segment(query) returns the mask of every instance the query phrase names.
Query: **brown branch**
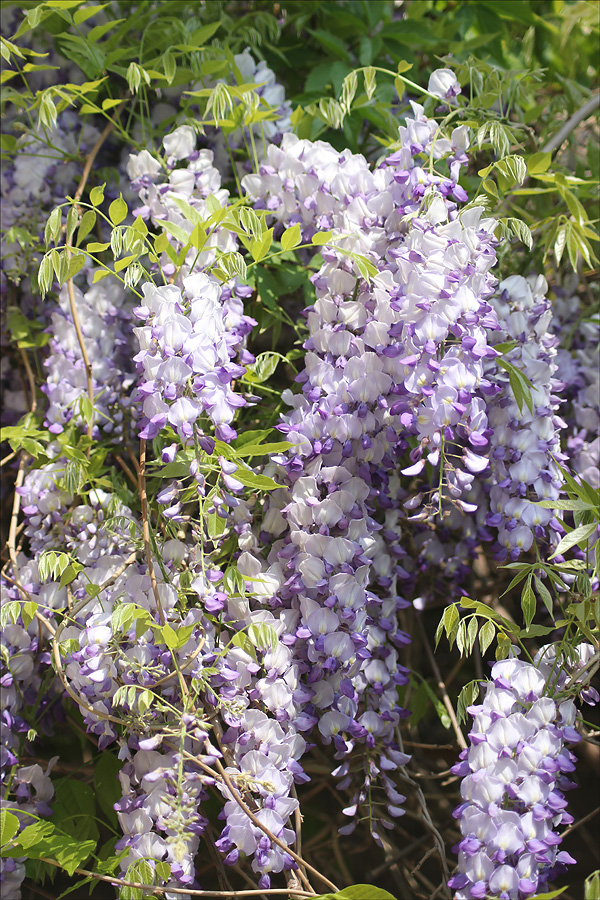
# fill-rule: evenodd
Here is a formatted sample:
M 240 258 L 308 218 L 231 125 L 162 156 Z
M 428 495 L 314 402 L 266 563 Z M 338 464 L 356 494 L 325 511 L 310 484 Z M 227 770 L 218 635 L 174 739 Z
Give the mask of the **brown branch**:
M 115 454 L 115 458 L 129 479 L 133 484 L 138 489 L 138 480 L 134 474 L 131 469 L 119 454 Z
M 92 366 L 86 349 L 84 337 L 77 311 L 73 278 L 68 278 L 67 283 L 67 289 L 71 313 L 86 373 L 87 391 L 92 409 L 87 428 L 87 434 L 91 441 L 93 430 L 93 409 L 94 395 Z M 75 209 L 81 198 L 95 159 L 104 142 L 114 127 L 115 123 L 111 121 L 106 126 L 91 151 L 87 156 L 82 175 L 76 192 L 73 199 Z M 67 235 L 65 244 L 67 259 L 71 260 L 72 235 Z M 87 455 L 89 459 L 91 447 L 87 447 Z M 125 101 L 119 108 L 117 115 L 124 105 Z
M 100 875 L 86 869 L 76 868 L 73 873 L 85 876 L 109 883 L 114 886 L 135 888 L 155 894 L 173 893 L 198 897 L 234 898 L 241 897 L 259 897 L 265 895 L 289 895 L 288 888 L 281 888 L 258 890 L 222 891 L 212 891 L 196 890 L 188 888 L 178 888 L 170 886 L 163 887 L 130 881 L 116 877 Z M 56 861 L 48 858 L 40 858 L 40 861 L 61 869 L 65 868 Z M 297 891 L 303 897 L 315 896 L 303 891 Z
M 162 625 L 166 625 L 166 620 L 158 591 L 158 587 L 153 566 L 150 542 L 150 535 L 145 476 L 146 446 L 146 440 L 140 439 L 140 456 L 139 485 L 143 533 L 144 546 L 146 561 L 155 600 L 160 620 Z
M 16 552 L 16 538 L 18 517 L 20 508 L 21 496 L 18 490 L 23 484 L 25 475 L 25 466 L 27 455 L 23 454 L 21 457 L 15 483 L 15 488 L 7 544 L 9 555 L 13 568 L 14 583 L 18 588 L 21 593 L 28 596 L 22 587 L 19 582 L 18 568 Z
M 198 757 L 184 750 L 183 756 L 192 761 L 200 768 L 212 777 L 225 783 L 235 801 L 252 822 L 274 843 L 301 865 L 322 881 L 335 892 L 339 890 L 335 885 L 281 841 L 265 826 L 261 822 L 252 812 L 241 798 L 238 790 L 218 759 L 215 764 L 217 773 Z M 180 753 L 179 747 L 166 740 L 165 743 L 173 749 Z M 309 883 L 307 886 L 312 893 L 308 896 L 315 896 Z M 302 878 L 300 869 L 299 873 Z
M 302 848 L 301 831 L 303 818 L 300 809 L 299 804 L 294 814 L 294 820 L 296 836 L 295 847 L 298 856 L 302 857 Z M 291 790 L 290 792 L 293 799 L 298 800 L 297 792 L 294 784 L 292 782 Z M 306 876 L 306 882 L 308 882 L 308 878 Z M 306 872 L 303 869 L 305 876 Z
M 111 121 L 105 127 L 103 131 L 100 135 L 96 143 L 88 155 L 78 187 L 73 199 L 75 204 L 80 200 L 91 171 L 93 163 L 98 153 L 106 139 L 115 126 L 115 122 Z M 117 118 L 127 101 L 125 99 L 114 113 Z
M 561 128 L 546 144 L 543 148 L 542 152 L 553 152 L 561 147 L 565 140 L 578 124 L 592 115 L 600 106 L 600 94 L 595 94 L 578 110 L 573 114 Z
M 431 667 L 437 682 L 437 686 L 441 692 L 444 705 L 448 713 L 457 741 L 461 749 L 467 749 L 467 744 L 457 720 L 454 709 L 447 692 L 446 686 L 443 680 L 433 653 L 429 645 L 428 641 L 421 619 L 417 615 L 416 620 Z
M 570 826 L 561 834 L 562 839 L 584 824 L 600 812 L 600 805 L 590 813 L 581 819 Z
M 30 405 L 31 407 L 30 412 L 34 414 L 37 408 L 36 388 L 34 376 L 25 351 L 22 347 L 19 347 L 20 355 L 26 371 L 31 397 Z
M 328 879 L 285 844 L 269 831 L 252 812 L 240 797 L 238 791 L 227 773 L 217 758 L 215 765 L 227 787 L 228 787 L 234 799 L 254 824 L 264 832 L 269 837 L 271 841 L 277 845 L 293 858 L 296 862 L 320 880 L 335 892 L 339 890 L 335 884 Z M 298 872 L 301 879 L 310 890 L 313 890 L 301 868 Z

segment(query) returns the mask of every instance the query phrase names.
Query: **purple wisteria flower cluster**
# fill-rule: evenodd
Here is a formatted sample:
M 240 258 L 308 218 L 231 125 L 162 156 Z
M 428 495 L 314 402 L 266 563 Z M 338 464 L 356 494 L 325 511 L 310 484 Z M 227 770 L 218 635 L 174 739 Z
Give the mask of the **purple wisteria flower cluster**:
M 463 838 L 456 848 L 459 852 L 459 871 L 450 881 L 456 900 L 491 897 L 501 900 L 524 900 L 543 890 L 546 884 L 575 860 L 565 851 L 558 850 L 561 840 L 558 828 L 573 822 L 563 792 L 576 786 L 568 777 L 575 767 L 575 758 L 566 745 L 579 741 L 580 737 L 574 726 L 576 710 L 572 700 L 555 700 L 546 693 L 545 679 L 536 666 L 513 657 L 494 664 L 482 704 L 467 709 L 474 720 L 467 749 L 461 753 L 461 761 L 451 770 L 462 777 L 461 792 L 464 801 L 455 811 Z
M 144 305 L 136 308 L 135 314 L 149 323 L 135 330 L 141 349 L 135 358 L 143 378 L 138 391 L 144 397 L 141 437 L 152 440 L 167 423 L 176 430 L 181 440 L 188 441 L 194 434 L 196 421 L 206 414 L 214 426 L 218 438 L 227 442 L 237 435 L 231 424 L 236 410 L 245 404 L 245 399 L 231 389 L 231 382 L 245 373 L 246 369 L 235 361 L 243 336 L 239 332 L 227 330 L 227 314 L 222 301 L 221 283 L 216 279 L 199 273 L 185 277 L 183 292 L 174 285 L 156 288 L 151 284 L 143 284 Z
M 246 52 L 233 57 L 236 78 L 259 86 L 245 112 L 266 113 L 263 119 L 201 136 L 188 120 L 164 136 L 162 156 L 145 149 L 127 156 L 133 217 L 158 233 L 136 301 L 130 280 L 98 279 L 86 265 L 73 294 L 92 375 L 91 388 L 66 286 L 44 315 L 52 336 L 41 360 L 44 426 L 52 436 L 38 459 L 22 461 L 20 546 L 2 574 L 3 604 L 13 604 L 2 631 L 1 805 L 47 817 L 53 793 L 48 771 L 21 764 L 38 729 L 50 729 L 68 689 L 99 752 L 112 747 L 122 764 L 118 813 L 121 876 L 153 879 L 171 900 L 200 886 L 194 862 L 209 822 L 209 796 L 220 798 L 222 829 L 214 842 L 228 866 L 246 862 L 266 892 L 274 875 L 295 873 L 299 803 L 295 787 L 310 780 L 305 759 L 316 744 L 325 748 L 338 789 L 348 793 L 346 836 L 363 822 L 380 846 L 405 810 L 398 773 L 409 761 L 401 739 L 404 688 L 411 679 L 403 660 L 406 609 L 422 609 L 436 593 L 456 596 L 482 546 L 498 561 L 516 560 L 537 542 L 554 548 L 565 531 L 558 512 L 537 502 L 559 498 L 565 461 L 587 472 L 597 457 L 598 385 L 591 354 L 598 323 L 591 318 L 568 351 L 557 350 L 559 336 L 573 321 L 560 305 L 557 320 L 542 276 L 496 278 L 498 222 L 469 199 L 458 178 L 469 160 L 471 133 L 464 124 L 447 132 L 415 102 L 379 162 L 292 134 L 289 104 L 270 69 Z M 577 741 L 574 702 L 552 696 L 566 687 L 568 663 L 547 647 L 531 664 L 512 658 L 495 663 L 482 705 L 469 708 L 475 723 L 454 774 L 461 775 L 459 870 L 450 883 L 457 900 L 527 900 L 573 860 L 558 849 L 575 758 L 565 745 Z M 250 470 L 245 458 L 261 458 L 261 413 L 252 419 L 250 451 L 240 423 L 251 420 L 254 354 L 264 335 L 246 307 L 267 299 L 251 276 L 257 236 L 278 239 L 299 225 L 301 263 L 310 265 L 314 302 L 305 310 L 301 368 L 270 421 L 282 438 L 267 462 Z M 70 113 L 64 112 L 53 134 L 50 156 L 44 141 L 29 137 L 11 170 L 4 174 L 12 225 L 25 221 L 35 191 L 44 205 L 73 190 L 72 164 L 56 165 L 95 139 L 95 130 L 69 133 Z M 97 478 L 96 458 L 71 447 L 87 428 L 142 494 L 139 508 L 114 477 Z M 249 141 L 257 169 L 241 178 L 245 196 L 233 199 L 223 185 L 231 151 Z M 451 107 L 461 88 L 450 69 L 432 74 L 428 90 Z M 23 864 L 9 859 L 0 871 L 8 899 L 18 898 Z M 48 553 L 66 554 L 74 572 L 66 585 L 48 571 Z M 148 471 L 131 455 L 132 470 L 117 453 L 139 437 Z M 27 597 L 37 605 L 37 618 L 27 624 L 17 607 Z M 594 651 L 588 643 L 579 649 L 582 667 Z M 30 705 L 40 711 L 39 722 L 26 719 Z M 167 106 L 153 112 L 157 121 L 170 117 Z M 52 642 L 58 678 L 50 669 Z M 568 381 L 568 404 L 559 396 Z
M 512 276 L 499 284 L 499 295 L 492 300 L 502 328 L 498 335 L 500 341 L 506 341 L 509 349 L 504 358 L 528 379 L 531 386 L 529 407 L 523 400 L 518 402 L 509 386 L 509 372 L 496 373 L 496 382 L 501 388 L 490 414 L 492 452 L 490 462 L 494 483 L 490 490 L 490 512 L 486 524 L 499 526 L 498 542 L 505 547 L 512 559 L 531 547 L 534 538 L 544 538 L 549 528 L 555 535 L 564 531 L 553 510 L 540 507 L 535 500 L 554 500 L 558 498 L 563 479 L 557 464 L 565 459 L 560 448 L 560 430 L 565 424 L 557 414 L 560 401 L 557 394 L 561 386 L 556 377 L 556 338 L 549 330 L 552 317 L 551 305 L 545 294 L 548 287 L 543 277 L 527 280 L 519 276 Z
M 18 150 L 12 165 L 2 164 L 2 207 L 3 229 L 20 228 L 30 232 L 39 245 L 43 246 L 43 229 L 47 215 L 69 195 L 74 192 L 79 169 L 76 159 L 82 154 L 89 152 L 99 136 L 98 130 L 91 124 L 82 126 L 76 114 L 68 110 L 62 113 L 46 138 L 32 134 L 26 134 L 19 137 Z M 32 250 L 30 242 L 23 245 L 15 238 L 13 243 L 4 242 L 0 272 L 0 297 L 5 305 L 9 281 L 19 283 L 25 279 L 20 291 L 27 297 L 26 311 L 30 312 L 39 302 L 34 300 L 30 277 L 40 261 L 40 254 Z
M 567 402 L 560 407 L 560 415 L 567 425 L 564 452 L 572 469 L 594 487 L 600 487 L 600 377 L 597 363 L 600 344 L 600 314 L 592 309 L 587 311 L 580 298 L 573 296 L 568 284 L 555 290 L 556 296 L 553 303 L 552 331 L 557 334 L 561 341 L 556 358 L 557 369 L 556 377 L 561 383 L 561 393 Z
M 55 724 L 64 720 L 60 690 L 52 671 L 48 646 L 35 618 L 26 626 L 22 615 L 18 611 L 21 594 L 12 577 L 2 575 L 0 582 L 0 611 L 3 617 L 0 641 L 0 807 L 18 816 L 20 830 L 33 823 L 35 815 L 45 817 L 52 813 L 50 805 L 54 792 L 49 773 L 59 757 L 52 758 L 45 771 L 38 763 L 27 766 L 20 765 L 26 751 L 38 733 L 52 735 Z M 22 587 L 29 596 L 40 594 L 41 614 L 51 620 L 55 614 L 53 610 L 61 607 L 58 583 L 48 584 L 45 591 L 40 589 L 36 562 L 28 562 L 21 553 L 18 560 Z M 9 900 L 19 900 L 21 883 L 25 876 L 25 858 L 3 857 L 0 861 L 0 893 Z M 6 618 L 10 604 L 14 611 Z
M 135 380 L 132 361 L 131 298 L 124 294 L 121 284 L 104 280 L 96 284 L 91 283 L 85 292 L 74 286 L 75 306 L 92 374 L 93 407 L 90 413 L 93 425 L 92 436 L 98 438 L 101 433 L 117 441 L 128 434 L 128 417 L 130 413 L 132 388 Z M 89 386 L 81 347 L 73 320 L 67 287 L 63 286 L 58 296 L 58 308 L 51 312 L 49 330 L 52 335 L 45 365 L 47 369 L 46 383 L 41 388 L 49 399 L 44 422 L 51 434 L 61 434 L 71 422 L 85 431 L 87 421 L 82 404 L 89 396 Z M 88 269 L 90 283 L 96 270 Z

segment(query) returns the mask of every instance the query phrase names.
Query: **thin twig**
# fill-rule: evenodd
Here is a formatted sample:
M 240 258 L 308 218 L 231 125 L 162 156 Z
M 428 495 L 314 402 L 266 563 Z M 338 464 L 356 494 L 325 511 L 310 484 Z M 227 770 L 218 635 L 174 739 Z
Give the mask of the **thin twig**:
M 115 454 L 115 458 L 129 479 L 137 489 L 138 485 L 138 480 L 134 474 L 131 469 L 119 454 Z
M 135 888 L 155 894 L 173 893 L 198 897 L 234 898 L 241 897 L 258 897 L 266 895 L 289 895 L 288 889 L 284 888 L 230 891 L 212 891 L 196 890 L 189 888 L 179 888 L 168 886 L 149 885 L 109 876 L 99 875 L 86 869 L 76 868 L 73 873 L 85 876 L 109 883 L 114 886 Z M 65 868 L 56 861 L 48 858 L 40 858 L 40 861 L 60 869 Z M 315 896 L 304 891 L 296 892 L 303 897 Z
M 416 620 L 422 637 L 427 656 L 437 682 L 437 686 L 441 691 L 443 702 L 448 714 L 459 745 L 463 749 L 467 749 L 467 744 L 456 718 L 453 706 L 448 695 L 445 684 L 443 680 L 433 653 L 429 645 L 428 640 L 421 620 L 417 615 Z
M 562 834 L 561 837 L 564 838 L 585 823 L 595 816 L 600 812 L 600 805 L 587 815 L 567 828 Z
M 232 797 L 256 827 L 268 836 L 270 840 L 295 860 L 298 864 L 304 867 L 336 893 L 339 889 L 333 883 L 276 837 L 254 814 L 248 807 L 246 803 L 242 800 L 238 790 L 218 759 L 214 762 L 217 773 L 197 756 L 184 750 L 182 756 L 190 760 L 212 777 L 225 783 Z M 180 753 L 180 748 L 165 739 L 165 744 Z M 307 883 L 307 888 L 312 892 L 312 886 Z M 302 877 L 300 870 L 298 874 Z M 309 896 L 314 896 L 313 892 Z
M 295 811 L 294 816 L 295 832 L 296 834 L 295 849 L 300 858 L 302 855 L 302 845 L 301 838 L 302 816 L 299 804 Z M 298 802 L 297 792 L 294 784 L 292 782 L 290 793 L 292 798 Z M 292 885 L 290 881 L 288 881 L 288 887 L 293 887 L 295 892 L 296 885 Z M 296 883 L 299 887 L 299 883 L 293 875 L 294 879 L 296 880 Z M 306 876 L 306 881 L 308 884 L 308 879 Z
M 155 574 L 152 560 L 146 488 L 145 473 L 146 445 L 146 440 L 140 439 L 140 458 L 139 481 L 144 546 L 146 562 L 159 617 L 162 625 L 166 624 L 166 619 L 158 591 L 158 587 Z
M 576 128 L 578 124 L 592 115 L 596 109 L 600 108 L 600 94 L 597 94 L 592 97 L 577 111 L 572 115 L 562 127 L 546 144 L 543 148 L 541 152 L 552 152 L 560 147 L 572 131 Z
M 14 583 L 18 589 L 20 593 L 30 599 L 29 595 L 21 585 L 19 579 L 16 546 L 16 540 L 18 517 L 20 508 L 21 496 L 18 489 L 24 482 L 27 454 L 23 453 L 21 457 L 15 483 L 15 488 L 7 544 L 9 555 L 13 570 Z
M 25 351 L 21 346 L 19 350 L 27 375 L 31 397 L 30 404 L 30 409 L 31 413 L 35 413 L 37 407 L 36 388 L 34 376 Z
M 94 394 L 92 365 L 87 352 L 85 341 L 77 310 L 73 279 L 69 278 L 66 282 L 71 314 L 85 369 L 87 386 L 87 393 L 92 409 L 87 427 L 87 434 L 91 441 L 93 432 L 93 410 Z M 87 156 L 82 175 L 76 192 L 73 199 L 75 209 L 81 198 L 95 159 L 104 142 L 114 127 L 114 122 L 110 121 L 106 126 L 90 152 Z M 65 244 L 67 259 L 71 259 L 72 240 L 73 234 L 67 234 Z M 91 445 L 87 450 L 86 456 L 90 457 Z M 118 113 L 124 104 L 119 107 Z
M 315 876 L 335 892 L 339 890 L 337 886 L 316 869 L 303 859 L 283 842 L 270 832 L 251 811 L 241 798 L 234 784 L 218 759 L 217 758 L 215 765 L 227 787 L 231 793 L 233 798 L 243 810 L 253 823 L 269 836 L 272 842 L 276 844 L 295 860 L 298 864 L 304 867 Z M 312 887 L 300 868 L 298 871 L 300 877 L 308 889 L 312 891 Z

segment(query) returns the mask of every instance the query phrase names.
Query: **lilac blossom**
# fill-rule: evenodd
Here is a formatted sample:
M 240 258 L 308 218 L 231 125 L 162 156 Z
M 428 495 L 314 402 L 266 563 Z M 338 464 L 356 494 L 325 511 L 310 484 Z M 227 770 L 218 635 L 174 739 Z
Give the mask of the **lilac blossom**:
M 48 817 L 53 813 L 50 804 L 54 795 L 54 788 L 49 774 L 59 758 L 54 756 L 49 762 L 45 770 L 38 764 L 15 768 L 12 773 L 10 792 L 7 792 L 4 783 L 1 788 L 0 809 L 5 810 L 19 819 L 19 831 L 34 823 L 36 817 Z M 26 876 L 25 867 L 26 857 L 13 857 L 3 856 L 0 860 L 0 889 L 4 900 L 21 900 L 21 884 Z
M 227 329 L 220 282 L 205 274 L 198 273 L 185 278 L 183 292 L 173 284 L 158 289 L 148 282 L 142 286 L 145 301 L 134 312 L 148 324 L 134 329 L 142 349 L 135 357 L 140 373 L 139 395 L 143 401 L 142 438 L 152 439 L 168 424 L 177 432 L 181 440 L 188 442 L 200 425 L 201 416 L 208 416 L 221 440 L 229 441 L 236 433 L 231 425 L 236 409 L 245 404 L 245 399 L 231 390 L 231 382 L 247 370 L 234 361 L 241 336 Z
M 459 871 L 448 883 L 455 891 L 455 900 L 489 897 L 523 900 L 539 892 L 574 860 L 567 852 L 558 850 L 561 839 L 556 829 L 574 820 L 567 812 L 563 792 L 575 786 L 569 777 L 575 766 L 575 758 L 565 745 L 581 740 L 574 727 L 576 711 L 572 700 L 554 700 L 546 694 L 544 677 L 534 665 L 515 658 L 510 658 L 494 664 L 482 704 L 470 707 L 468 711 L 474 720 L 469 737 L 469 747 L 461 753 L 461 760 L 452 770 L 462 778 L 461 791 L 463 802 L 455 811 L 463 838 L 455 849 L 459 854 Z
M 600 467 L 600 376 L 597 363 L 600 340 L 600 315 L 595 312 L 587 314 L 579 299 L 567 282 L 563 287 L 553 289 L 557 295 L 553 303 L 553 318 L 550 329 L 562 340 L 555 359 L 557 367 L 556 377 L 562 384 L 561 396 L 567 400 L 560 408 L 560 416 L 568 425 L 563 434 L 562 449 L 573 472 L 579 475 L 594 487 L 600 487 L 599 471 Z
M 127 432 L 126 416 L 131 404 L 131 390 L 134 383 L 134 375 L 132 362 L 131 301 L 117 281 L 105 280 L 97 284 L 91 284 L 85 292 L 74 286 L 75 303 L 88 358 L 92 367 L 93 407 L 93 436 L 112 435 L 117 439 Z M 61 434 L 69 423 L 74 422 L 84 430 L 86 426 L 82 404 L 88 396 L 88 382 L 80 344 L 73 322 L 67 288 L 63 286 L 58 297 L 59 308 L 51 313 L 52 337 L 50 343 L 50 352 L 45 362 L 48 373 L 42 390 L 49 399 L 44 423 L 52 434 Z
M 490 410 L 489 420 L 492 431 L 490 438 L 492 450 L 490 459 L 493 481 L 490 491 L 490 512 L 487 522 L 499 528 L 498 540 L 511 559 L 530 548 L 534 538 L 542 538 L 548 533 L 556 535 L 561 528 L 552 510 L 541 507 L 534 501 L 557 499 L 563 480 L 556 462 L 565 459 L 560 450 L 560 430 L 565 424 L 557 415 L 559 401 L 556 395 L 559 385 L 554 376 L 555 370 L 556 338 L 548 331 L 552 313 L 549 302 L 545 297 L 547 285 L 543 277 L 527 280 L 520 276 L 511 276 L 499 284 L 499 295 L 492 301 L 502 327 L 498 338 L 514 346 L 503 355 L 506 361 L 524 374 L 531 385 L 530 407 L 526 401 L 518 402 L 509 383 L 509 373 L 497 368 L 490 380 L 501 390 Z

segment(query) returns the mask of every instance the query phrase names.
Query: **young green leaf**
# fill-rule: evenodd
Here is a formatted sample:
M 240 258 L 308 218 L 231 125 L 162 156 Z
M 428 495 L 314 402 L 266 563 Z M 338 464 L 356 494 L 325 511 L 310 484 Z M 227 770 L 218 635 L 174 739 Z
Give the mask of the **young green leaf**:
M 114 225 L 118 225 L 126 218 L 128 210 L 127 204 L 123 199 L 121 194 L 118 199 L 114 200 L 109 207 L 109 216 Z
M 282 248 L 286 251 L 292 250 L 295 247 L 301 242 L 301 232 L 299 224 L 296 223 L 285 231 L 281 238 L 281 242 Z

